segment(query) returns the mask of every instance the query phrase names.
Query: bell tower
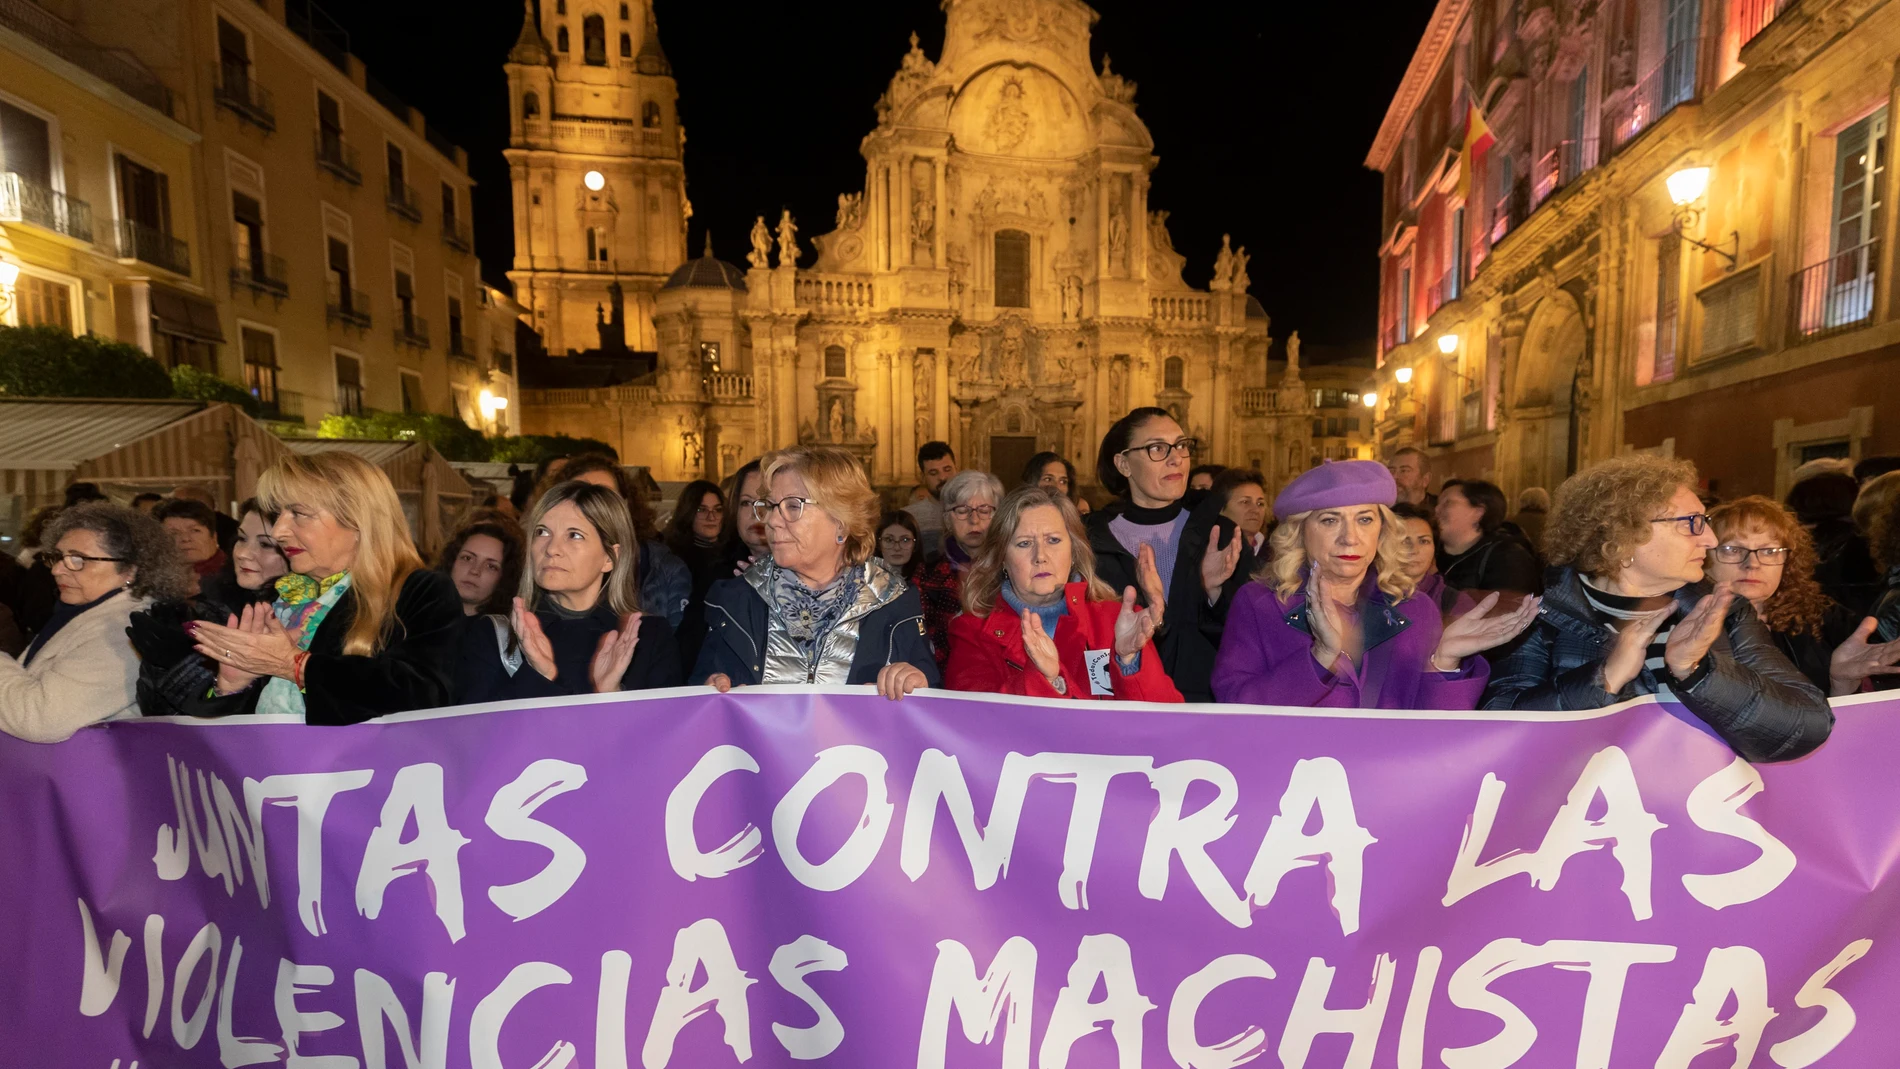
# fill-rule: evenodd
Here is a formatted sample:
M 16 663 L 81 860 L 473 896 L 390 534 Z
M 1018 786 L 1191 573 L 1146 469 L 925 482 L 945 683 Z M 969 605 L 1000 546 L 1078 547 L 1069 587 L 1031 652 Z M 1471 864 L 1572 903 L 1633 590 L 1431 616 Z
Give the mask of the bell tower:
M 507 273 L 551 356 L 603 346 L 596 309 L 611 305 L 615 288 L 625 297 L 625 347 L 638 351 L 655 351 L 654 294 L 685 257 L 686 221 L 690 216 L 681 151 L 684 137 L 677 115 L 677 87 L 661 44 L 651 0 L 525 0 L 522 28 L 505 66 L 510 94 L 510 144 L 505 154 L 510 166 L 515 228 L 514 267 Z

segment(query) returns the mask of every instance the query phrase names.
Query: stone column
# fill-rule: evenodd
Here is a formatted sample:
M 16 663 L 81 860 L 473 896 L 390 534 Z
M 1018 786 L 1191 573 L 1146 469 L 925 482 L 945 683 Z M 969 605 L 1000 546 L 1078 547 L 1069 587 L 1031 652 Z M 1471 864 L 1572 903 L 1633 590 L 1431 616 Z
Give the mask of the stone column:
M 946 198 L 946 156 L 939 155 L 934 158 L 934 172 L 933 195 L 935 203 L 934 248 L 934 266 L 940 270 L 947 267 L 945 236 L 950 207 Z
M 911 244 L 910 231 L 912 188 L 911 163 L 913 157 L 907 154 L 897 156 L 894 172 L 900 176 L 893 191 L 895 201 L 892 232 L 893 236 L 892 251 L 893 267 L 911 266 Z
M 1119 178 L 1113 171 L 1103 169 L 1098 172 L 1097 189 L 1097 224 L 1095 230 L 1095 242 L 1097 246 L 1097 279 L 1106 279 L 1110 273 L 1110 260 L 1108 239 L 1109 213 L 1109 184 Z
M 1145 175 L 1137 174 L 1132 184 L 1133 189 L 1129 205 L 1129 235 L 1128 242 L 1131 264 L 1130 277 L 1147 281 L 1147 247 L 1148 243 L 1147 204 L 1148 181 Z

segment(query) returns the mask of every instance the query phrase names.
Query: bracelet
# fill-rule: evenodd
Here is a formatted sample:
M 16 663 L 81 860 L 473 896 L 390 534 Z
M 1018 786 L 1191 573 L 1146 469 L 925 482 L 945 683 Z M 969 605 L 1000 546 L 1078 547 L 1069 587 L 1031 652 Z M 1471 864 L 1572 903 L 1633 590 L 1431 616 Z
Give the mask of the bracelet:
M 305 667 L 310 656 L 309 651 L 300 651 L 293 656 L 291 681 L 301 692 L 306 688 L 304 679 Z

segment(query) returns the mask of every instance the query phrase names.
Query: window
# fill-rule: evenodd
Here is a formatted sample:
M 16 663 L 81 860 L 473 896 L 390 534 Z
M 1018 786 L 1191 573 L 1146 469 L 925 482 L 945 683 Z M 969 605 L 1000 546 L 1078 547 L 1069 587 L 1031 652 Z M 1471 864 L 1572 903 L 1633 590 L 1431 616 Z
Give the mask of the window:
M 1493 202 L 1494 206 L 1492 236 L 1493 242 L 1501 241 L 1513 226 L 1512 199 L 1514 183 L 1514 166 L 1511 157 L 1506 154 L 1498 154 L 1494 171 L 1496 180 L 1493 190 Z
M 397 268 L 395 272 L 395 289 L 399 318 L 403 329 L 407 332 L 413 334 L 416 320 L 415 311 L 415 295 L 413 277 L 406 271 Z
M 1446 301 L 1455 300 L 1460 296 L 1467 269 L 1465 233 L 1466 209 L 1462 206 L 1454 210 L 1450 235 L 1451 247 L 1449 251 L 1450 267 L 1445 295 Z
M 361 368 L 360 360 L 353 356 L 338 353 L 334 355 L 336 379 L 336 404 L 340 415 L 361 415 L 363 411 Z
M 1888 112 L 1883 108 L 1843 131 L 1837 140 L 1837 155 L 1833 204 L 1834 231 L 1832 252 L 1839 255 L 1877 239 L 1882 231 L 1884 182 L 1888 145 Z
M 235 244 L 235 264 L 245 275 L 255 278 L 265 271 L 264 225 L 262 207 L 256 199 L 243 193 L 232 192 L 233 233 Z
M 597 13 L 585 17 L 583 21 L 584 62 L 589 65 L 606 65 L 606 45 L 604 19 Z
M 22 273 L 18 277 L 14 288 L 15 310 L 18 326 L 55 326 L 68 333 L 73 333 L 72 292 L 70 286 L 48 279 Z
M 353 283 L 351 248 L 347 241 L 331 235 L 327 240 L 328 273 L 331 290 L 331 301 L 340 311 L 367 314 L 367 307 L 358 308 Z
M 441 210 L 444 229 L 452 229 L 458 215 L 455 190 L 451 184 L 444 182 L 441 186 Z
M 1411 304 L 1412 272 L 1409 265 L 1400 268 L 1399 276 L 1398 309 L 1397 323 L 1398 331 L 1397 340 L 1401 344 L 1411 340 Z
M 155 359 L 168 369 L 190 367 L 212 374 L 217 373 L 215 345 L 207 341 L 182 335 L 155 330 L 152 335 Z
M 556 15 L 567 15 L 567 4 L 566 0 L 557 0 L 556 5 Z
M 1184 360 L 1179 357 L 1168 357 L 1164 364 L 1164 389 L 1178 390 L 1183 388 L 1184 372 Z
M 700 352 L 701 366 L 704 371 L 711 373 L 718 373 L 721 369 L 721 347 L 719 341 L 702 341 L 699 346 Z
M 248 42 L 243 32 L 220 16 L 217 20 L 217 30 L 221 87 L 227 91 L 248 95 L 250 58 L 248 54 Z
M 658 102 L 649 100 L 643 105 L 642 114 L 642 125 L 648 129 L 658 129 L 661 124 L 661 108 Z
M 53 184 L 53 156 L 51 152 L 50 126 L 47 120 L 0 100 L 0 172 L 18 173 L 24 180 L 49 189 Z
M 274 409 L 277 404 L 277 361 L 275 349 L 276 337 L 269 332 L 249 327 L 241 327 L 240 335 L 246 389 L 267 409 Z
M 1312 426 L 1312 437 L 1319 438 L 1324 436 L 1324 420 L 1319 418 L 1314 418 Z
M 463 311 L 462 302 L 459 296 L 451 295 L 447 298 L 448 320 L 448 334 L 447 338 L 448 352 L 452 355 L 466 355 L 466 348 L 463 341 Z
M 342 118 L 340 105 L 336 99 L 320 91 L 317 95 L 317 114 L 318 122 L 317 133 L 319 158 L 342 163 L 343 157 Z
M 170 231 L 168 177 L 120 155 L 118 162 L 120 185 L 120 206 L 122 218 L 157 235 L 169 235 Z
M 834 345 L 826 348 L 824 352 L 824 374 L 825 378 L 841 379 L 847 377 L 847 360 L 845 348 Z
M 632 58 L 633 52 L 630 33 L 622 32 L 619 36 L 619 55 L 623 58 Z
M 1658 266 L 1656 306 L 1655 349 L 1651 382 L 1669 382 L 1674 377 L 1680 312 L 1681 238 L 1672 231 L 1658 241 Z
M 1699 294 L 1703 318 L 1700 358 L 1713 358 L 1748 349 L 1756 344 L 1759 322 L 1761 273 L 1758 267 L 1703 289 Z
M 522 113 L 524 118 L 533 118 L 539 116 L 540 110 L 538 95 L 533 92 L 526 92 L 522 99 Z
M 557 51 L 564 54 L 569 52 L 569 31 L 567 27 L 563 26 L 558 29 L 556 41 Z
M 587 232 L 587 258 L 590 262 L 605 263 L 609 262 L 609 244 L 607 238 L 607 230 L 603 227 L 590 227 Z
M 621 20 L 625 20 L 629 19 L 629 5 L 623 2 L 618 5 L 618 15 Z
M 404 155 L 402 149 L 392 143 L 386 143 L 386 165 L 391 188 L 395 189 L 404 184 L 406 168 Z
M 1699 37 L 1699 0 L 1665 0 L 1665 25 L 1666 47 L 1661 74 L 1662 109 L 1667 109 L 1694 97 L 1695 91 Z
M 1029 257 L 1030 237 L 1025 231 L 1003 230 L 994 235 L 994 304 L 999 307 L 1026 308 L 1030 306 L 1029 293 Z
M 406 414 L 418 414 L 428 411 L 423 396 L 423 387 L 421 374 L 403 369 L 400 373 L 402 399 L 402 411 Z

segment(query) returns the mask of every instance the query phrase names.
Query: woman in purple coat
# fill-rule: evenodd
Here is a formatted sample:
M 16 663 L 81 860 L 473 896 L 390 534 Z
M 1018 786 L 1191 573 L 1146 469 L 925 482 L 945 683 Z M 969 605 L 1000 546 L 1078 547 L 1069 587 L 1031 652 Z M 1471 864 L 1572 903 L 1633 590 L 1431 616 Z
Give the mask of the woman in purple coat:
M 1417 592 L 1415 579 L 1403 568 L 1402 524 L 1392 511 L 1397 489 L 1388 469 L 1374 461 L 1344 461 L 1315 467 L 1289 483 L 1273 503 L 1277 518 L 1269 565 L 1235 599 L 1213 674 L 1213 689 L 1220 702 L 1315 707 L 1466 710 L 1475 708 L 1489 675 L 1488 664 L 1475 654 L 1512 639 L 1535 618 L 1539 599 L 1527 597 L 1515 611 L 1490 615 L 1499 598 L 1493 593 L 1462 618 L 1444 624 L 1433 600 Z

